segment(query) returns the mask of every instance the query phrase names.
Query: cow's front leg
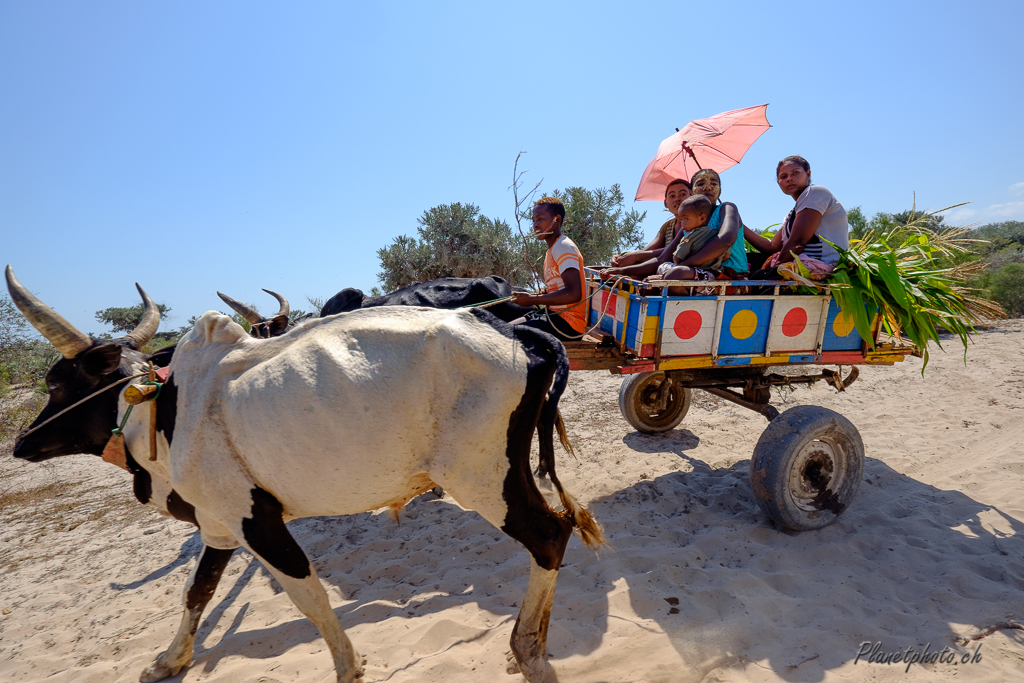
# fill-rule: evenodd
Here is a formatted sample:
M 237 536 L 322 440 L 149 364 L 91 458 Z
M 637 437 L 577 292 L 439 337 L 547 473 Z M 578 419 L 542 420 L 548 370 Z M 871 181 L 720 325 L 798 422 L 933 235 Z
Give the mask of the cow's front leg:
M 558 573 L 557 569 L 543 569 L 531 556 L 531 572 L 526 594 L 510 640 L 510 644 L 514 660 L 509 661 L 508 674 L 521 673 L 530 683 L 543 681 L 547 665 L 545 658 L 548 627 Z
M 184 593 L 184 613 L 177 634 L 168 649 L 143 671 L 140 677 L 141 683 L 150 683 L 175 675 L 192 660 L 195 635 L 202 618 L 202 613 L 213 595 L 223 572 L 234 550 L 232 549 L 223 550 L 206 546 L 189 577 Z
M 328 597 L 311 564 L 286 527 L 282 517 L 283 508 L 274 496 L 259 487 L 252 490 L 252 517 L 242 520 L 241 529 L 245 544 L 264 564 L 279 582 L 300 612 L 316 625 L 328 646 L 335 664 L 338 683 L 349 683 L 362 676 L 362 670 L 357 663 L 356 654 L 329 603 Z

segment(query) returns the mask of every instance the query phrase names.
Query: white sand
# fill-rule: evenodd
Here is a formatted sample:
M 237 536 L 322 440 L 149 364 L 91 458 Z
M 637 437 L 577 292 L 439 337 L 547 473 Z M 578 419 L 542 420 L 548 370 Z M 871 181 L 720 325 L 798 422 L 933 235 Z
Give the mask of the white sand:
M 561 480 L 599 517 L 614 549 L 595 556 L 574 537 L 567 552 L 552 613 L 549 648 L 555 679 L 564 683 L 692 681 L 1024 681 L 1024 630 L 1000 630 L 980 641 L 981 662 L 961 664 L 960 655 L 978 648 L 955 645 L 954 638 L 1024 615 L 1024 324 L 1014 321 L 980 335 L 965 366 L 954 339 L 933 356 L 924 378 L 917 358 L 890 368 L 863 368 L 861 379 L 842 395 L 822 384 L 777 395 L 775 405 L 817 404 L 842 412 L 861 430 L 868 456 L 864 481 L 851 508 L 831 528 L 798 534 L 778 531 L 759 511 L 747 479 L 750 452 L 767 422 L 760 416 L 699 392 L 682 427 L 662 437 L 637 434 L 620 418 L 616 402 L 619 380 L 605 373 L 574 373 L 562 409 L 581 459 L 558 452 Z M 0 608 L 10 612 L 0 617 L 0 681 L 129 682 L 169 643 L 179 621 L 181 588 L 201 546 L 192 526 L 161 518 L 134 502 L 126 474 L 91 457 L 77 456 L 37 465 L 12 461 L 9 440 L 0 456 Z M 475 514 L 428 495 L 412 501 L 397 526 L 386 512 L 300 521 L 289 526 L 315 564 L 344 628 L 367 660 L 365 681 L 492 682 L 523 680 L 503 673 L 508 638 L 527 582 L 528 553 Z M 233 557 L 199 631 L 194 664 L 170 681 L 292 683 L 335 679 L 324 641 L 250 555 L 240 551 Z M 956 651 L 956 663 L 916 665 L 853 663 L 864 641 L 881 641 L 885 654 L 909 648 Z

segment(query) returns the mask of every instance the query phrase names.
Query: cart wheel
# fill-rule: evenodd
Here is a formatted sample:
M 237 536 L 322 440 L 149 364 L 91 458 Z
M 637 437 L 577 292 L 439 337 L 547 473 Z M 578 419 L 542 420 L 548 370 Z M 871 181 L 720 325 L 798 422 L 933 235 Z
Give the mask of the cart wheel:
M 864 446 L 858 431 L 844 416 L 819 406 L 795 406 L 772 421 L 762 434 L 754 450 L 750 468 L 750 480 L 759 505 L 775 522 L 788 529 L 801 531 L 822 528 L 834 522 L 854 498 L 862 476 L 864 461 Z
M 631 426 L 643 433 L 659 433 L 674 429 L 682 420 L 688 411 L 691 400 L 691 389 L 675 383 L 669 388 L 668 399 L 665 410 L 659 410 L 659 390 L 665 378 L 664 372 L 645 372 L 626 376 L 622 382 L 619 393 L 619 405 L 622 415 Z

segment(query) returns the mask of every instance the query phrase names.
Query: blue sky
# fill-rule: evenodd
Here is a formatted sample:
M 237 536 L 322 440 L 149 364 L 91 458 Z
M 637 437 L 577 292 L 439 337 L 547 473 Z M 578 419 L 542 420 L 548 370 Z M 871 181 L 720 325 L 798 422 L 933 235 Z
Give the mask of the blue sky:
M 0 14 L 0 264 L 12 264 L 23 283 L 85 332 L 104 329 L 92 316 L 99 308 L 136 303 L 135 280 L 172 309 L 170 328 L 210 308 L 224 309 L 215 290 L 276 310 L 261 286 L 282 292 L 300 309 L 307 295 L 325 297 L 348 285 L 368 289 L 376 283 L 377 250 L 400 234 L 415 234 L 418 217 L 431 206 L 457 201 L 477 203 L 485 215 L 512 221 L 512 163 L 522 149 L 525 180 L 545 188 L 621 186 L 629 199 L 659 142 L 691 119 L 766 102 L 772 127 L 723 178 L 723 198 L 735 202 L 748 226 L 763 227 L 781 220 L 792 204 L 773 181 L 776 161 L 797 153 L 811 160 L 814 181 L 830 188 L 847 208 L 861 205 L 866 213 L 907 210 L 916 196 L 919 208 L 937 209 L 965 200 L 973 203 L 948 215 L 956 223 L 1024 220 L 1024 148 L 1020 48 L 1024 2 L 980 2 L 763 3 L 448 3 L 444 4 L 203 2 L 2 3 Z M 639 202 L 649 236 L 666 217 L 659 203 Z

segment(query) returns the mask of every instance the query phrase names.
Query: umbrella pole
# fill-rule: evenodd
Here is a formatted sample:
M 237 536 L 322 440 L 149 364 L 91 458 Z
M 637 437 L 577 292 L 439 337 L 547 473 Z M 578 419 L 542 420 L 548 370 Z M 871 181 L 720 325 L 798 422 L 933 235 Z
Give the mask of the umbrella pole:
M 689 155 L 697 166 L 699 170 L 703 170 L 703 169 L 692 150 L 684 140 L 681 144 L 682 150 L 689 154 Z

